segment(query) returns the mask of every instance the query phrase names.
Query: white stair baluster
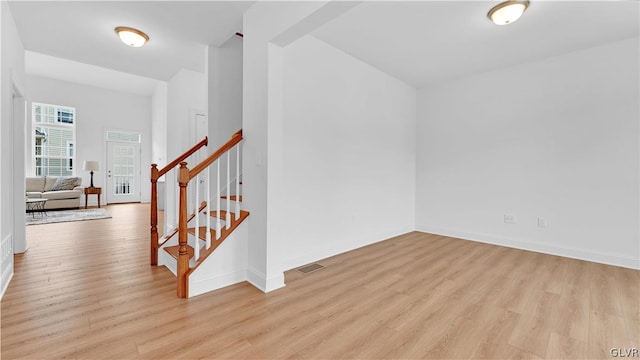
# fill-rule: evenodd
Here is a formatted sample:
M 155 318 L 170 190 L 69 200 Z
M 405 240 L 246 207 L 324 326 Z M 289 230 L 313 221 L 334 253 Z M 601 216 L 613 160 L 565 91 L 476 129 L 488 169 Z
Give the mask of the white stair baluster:
M 241 194 L 240 189 L 240 144 L 239 142 L 236 146 L 236 195 L 237 199 L 235 209 L 236 217 L 237 221 L 240 217 L 240 198 Z
M 231 189 L 230 176 L 230 155 L 231 151 L 227 151 L 227 176 L 226 185 L 227 191 L 226 214 L 225 225 L 226 229 L 229 229 L 231 224 L 231 207 L 230 203 L 231 199 L 230 187 Z
M 220 238 L 222 226 L 221 227 L 220 210 L 221 212 L 220 205 L 221 198 L 220 183 L 220 161 L 219 159 L 216 161 L 217 165 L 217 178 L 216 185 L 217 183 L 216 202 L 216 240 Z
M 200 175 L 198 174 L 195 180 L 195 213 L 194 211 L 195 217 L 195 232 L 194 255 L 194 260 L 198 261 L 199 257 L 199 252 L 200 248 L 199 243 L 199 229 L 200 217 L 199 210 L 200 206 L 199 199 L 199 195 Z
M 210 188 L 210 167 L 211 166 L 207 167 L 206 184 L 206 220 L 207 218 L 206 225 L 206 249 L 209 249 L 211 245 L 211 210 L 210 205 L 211 201 Z

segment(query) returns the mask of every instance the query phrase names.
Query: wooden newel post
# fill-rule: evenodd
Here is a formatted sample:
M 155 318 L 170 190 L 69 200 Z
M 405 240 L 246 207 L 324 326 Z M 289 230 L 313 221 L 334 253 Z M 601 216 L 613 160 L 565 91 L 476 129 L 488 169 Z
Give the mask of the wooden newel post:
M 178 176 L 179 190 L 179 245 L 179 249 L 177 268 L 177 296 L 181 298 L 186 298 L 188 295 L 188 288 L 186 274 L 189 268 L 189 257 L 187 249 L 188 237 L 187 221 L 188 217 L 187 210 L 187 187 L 189 180 L 189 172 L 186 162 L 181 162 Z
M 158 223 L 157 195 L 157 189 L 158 173 L 157 164 L 151 164 L 151 192 L 150 221 L 150 239 L 151 243 L 150 250 L 150 264 L 153 266 L 157 265 L 157 258 L 158 254 L 157 250 L 158 246 L 158 231 L 157 227 Z

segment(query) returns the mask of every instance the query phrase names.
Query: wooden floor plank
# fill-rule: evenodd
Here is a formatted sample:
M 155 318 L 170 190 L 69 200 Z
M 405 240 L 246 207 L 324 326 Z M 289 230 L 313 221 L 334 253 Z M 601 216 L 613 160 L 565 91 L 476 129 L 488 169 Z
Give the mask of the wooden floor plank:
M 29 251 L 15 257 L 15 275 L 1 303 L 1 357 L 8 359 L 257 359 L 314 359 L 318 358 L 381 359 L 412 358 L 471 359 L 610 358 L 610 348 L 636 348 L 640 330 L 639 271 L 461 240 L 437 235 L 413 232 L 319 261 L 325 268 L 305 275 L 294 270 L 285 273 L 286 287 L 265 295 L 245 282 L 186 300 L 175 297 L 175 278 L 166 268 L 148 266 L 149 206 L 145 204 L 107 205 L 112 219 L 31 226 L 27 227 Z

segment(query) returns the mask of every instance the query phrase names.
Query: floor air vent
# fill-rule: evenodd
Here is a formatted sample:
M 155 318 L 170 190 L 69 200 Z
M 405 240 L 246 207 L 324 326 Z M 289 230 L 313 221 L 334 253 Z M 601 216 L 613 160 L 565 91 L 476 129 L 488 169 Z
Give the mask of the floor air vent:
M 307 265 L 306 265 L 296 270 L 304 274 L 307 274 L 321 269 L 325 267 L 321 265 L 316 263 L 311 264 Z

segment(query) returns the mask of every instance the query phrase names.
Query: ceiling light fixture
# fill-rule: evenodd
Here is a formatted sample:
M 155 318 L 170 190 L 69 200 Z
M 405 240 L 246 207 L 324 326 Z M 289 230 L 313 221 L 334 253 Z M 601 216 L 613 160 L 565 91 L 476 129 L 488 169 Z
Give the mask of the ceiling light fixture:
M 142 47 L 149 39 L 148 35 L 141 31 L 133 28 L 127 27 L 116 27 L 115 30 L 121 40 L 126 44 L 132 47 Z
M 512 1 L 506 1 L 499 4 L 495 6 L 491 9 L 487 15 L 488 18 L 497 25 L 504 25 L 509 24 L 519 19 L 524 12 L 529 6 L 529 0 L 516 0 Z

